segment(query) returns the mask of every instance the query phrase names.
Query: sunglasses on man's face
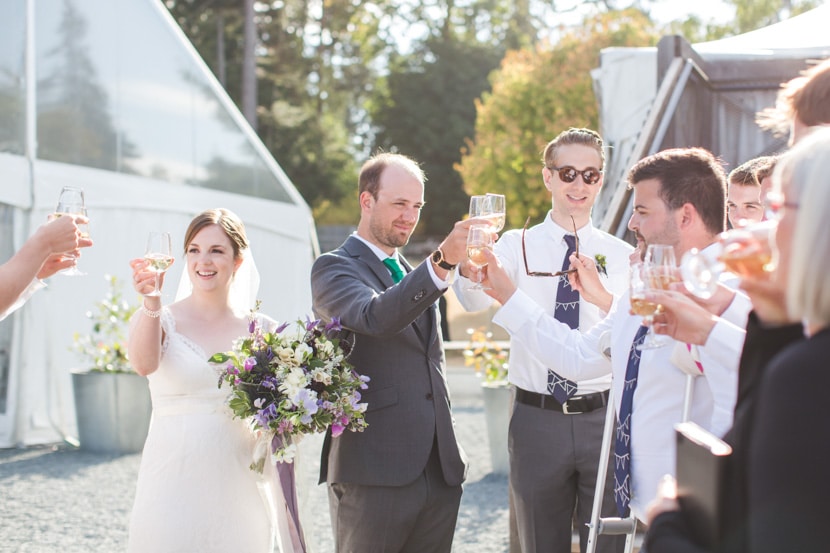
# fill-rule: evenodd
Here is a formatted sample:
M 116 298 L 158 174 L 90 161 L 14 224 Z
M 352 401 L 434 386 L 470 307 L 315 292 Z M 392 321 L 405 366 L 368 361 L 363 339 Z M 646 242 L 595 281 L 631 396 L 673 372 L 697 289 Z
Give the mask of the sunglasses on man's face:
M 560 179 L 565 183 L 570 183 L 574 182 L 578 175 L 581 175 L 584 183 L 588 185 L 596 184 L 600 179 L 603 171 L 593 168 L 588 168 L 581 171 L 571 166 L 556 167 L 554 166 L 548 166 L 549 170 L 557 172 Z

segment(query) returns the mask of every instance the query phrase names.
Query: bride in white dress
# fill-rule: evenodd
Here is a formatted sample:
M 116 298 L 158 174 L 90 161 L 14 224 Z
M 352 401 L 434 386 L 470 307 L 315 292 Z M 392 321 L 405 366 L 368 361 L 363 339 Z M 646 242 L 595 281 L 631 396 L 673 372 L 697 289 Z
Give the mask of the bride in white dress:
M 128 344 L 129 359 L 136 372 L 148 377 L 153 403 L 153 418 L 142 456 L 130 526 L 128 551 L 132 553 L 214 552 L 219 553 L 299 553 L 305 551 L 291 522 L 275 471 L 267 466 L 262 475 L 250 470 L 255 439 L 243 420 L 235 419 L 226 404 L 228 388 L 218 388 L 218 369 L 206 361 L 214 353 L 230 350 L 233 342 L 248 332 L 248 315 L 259 279 L 241 274 L 256 275 L 252 259 L 246 259 L 247 242 L 244 227 L 236 215 L 224 208 L 205 211 L 192 220 L 185 236 L 185 272 L 193 289 L 184 298 L 162 308 L 160 296 L 145 296 L 143 306 L 132 319 Z M 144 295 L 153 290 L 155 274 L 147 270 L 143 258 L 130 261 L 134 272 L 134 288 Z

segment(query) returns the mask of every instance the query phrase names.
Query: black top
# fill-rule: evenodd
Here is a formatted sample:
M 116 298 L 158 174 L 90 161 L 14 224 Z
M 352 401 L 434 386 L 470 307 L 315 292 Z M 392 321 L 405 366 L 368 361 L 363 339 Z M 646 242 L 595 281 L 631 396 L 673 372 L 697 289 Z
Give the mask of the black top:
M 740 361 L 738 390 L 733 425 L 723 439 L 732 446 L 733 452 L 727 464 L 725 479 L 729 487 L 724 494 L 722 537 L 721 541 L 713 550 L 718 552 L 743 553 L 749 552 L 747 525 L 750 514 L 749 473 L 750 459 L 755 459 L 751 444 L 753 433 L 755 411 L 760 402 L 761 389 L 765 389 L 767 383 L 761 384 L 768 370 L 781 364 L 778 357 L 770 364 L 770 360 L 781 351 L 782 356 L 792 349 L 799 349 L 803 338 L 803 330 L 800 324 L 777 327 L 764 327 L 753 311 L 748 318 L 746 337 Z M 646 549 L 651 553 L 701 553 L 707 550 L 696 542 L 690 531 L 682 511 L 674 511 L 661 514 L 654 520 L 645 538 Z M 800 551 L 785 548 L 778 551 Z M 799 384 L 797 389 L 801 390 L 804 384 Z M 766 406 L 775 412 L 776 407 Z M 830 354 L 830 347 L 825 353 Z

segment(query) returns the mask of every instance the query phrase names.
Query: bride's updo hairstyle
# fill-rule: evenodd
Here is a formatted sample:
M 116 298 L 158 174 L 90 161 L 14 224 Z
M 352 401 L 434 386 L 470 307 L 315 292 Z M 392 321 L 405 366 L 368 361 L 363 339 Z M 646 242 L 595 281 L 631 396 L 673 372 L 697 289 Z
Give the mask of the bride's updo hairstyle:
M 189 244 L 202 229 L 210 225 L 218 225 L 224 232 L 231 242 L 235 259 L 239 259 L 242 255 L 242 251 L 248 248 L 249 245 L 244 226 L 240 218 L 236 214 L 229 210 L 224 208 L 217 208 L 207 210 L 199 214 L 192 220 L 185 233 L 184 246 L 185 252 Z

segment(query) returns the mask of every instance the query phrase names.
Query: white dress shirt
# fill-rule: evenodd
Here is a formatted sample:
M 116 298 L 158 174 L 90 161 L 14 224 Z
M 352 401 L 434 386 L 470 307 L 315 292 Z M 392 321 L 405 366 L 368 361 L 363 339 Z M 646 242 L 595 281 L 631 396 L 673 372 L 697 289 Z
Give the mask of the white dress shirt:
M 545 313 L 553 317 L 555 308 L 559 279 L 568 277 L 531 277 L 527 275 L 522 255 L 521 238 L 521 229 L 506 231 L 495 244 L 494 251 L 514 283 Z M 590 222 L 577 231 L 580 253 L 592 257 L 599 253 L 605 256 L 607 275 L 599 275 L 606 287 L 617 298 L 627 290 L 629 257 L 633 247 L 627 243 L 594 227 Z M 554 223 L 549 212 L 543 223 L 527 229 L 525 240 L 528 266 L 530 271 L 554 273 L 562 269 L 563 260 L 568 248 L 563 238 L 565 234 L 573 234 L 573 229 L 565 229 Z M 511 383 L 523 389 L 538 393 L 547 394 L 548 367 L 558 371 L 554 366 L 546 364 L 511 336 L 508 378 Z M 488 308 L 494 300 L 483 292 L 469 289 L 471 281 L 460 277 L 454 284 L 453 288 L 462 306 L 468 311 L 477 311 Z M 589 378 L 574 379 L 578 385 L 576 396 L 609 389 L 611 381 L 610 364 L 605 360 L 603 372 Z M 594 305 L 580 298 L 579 330 L 585 332 L 601 320 L 606 314 Z
M 0 313 L 0 321 L 1 321 L 18 309 L 36 292 L 41 289 L 46 287 L 46 283 L 39 279 L 35 278 L 20 295 L 17 300 L 4 311 Z
M 628 292 L 617 301 L 606 318 L 583 334 L 554 319 L 520 288 L 495 315 L 493 321 L 509 331 L 515 348 L 526 349 L 565 378 L 576 380 L 603 376 L 607 371 L 607 362 L 599 350 L 600 338 L 609 331 L 615 408 L 619 410 L 629 351 L 642 318 L 629 313 L 630 305 Z M 633 399 L 631 449 L 632 461 L 632 513 L 644 520 L 645 507 L 656 495 L 658 484 L 663 475 L 675 473 L 675 439 L 673 427 L 682 417 L 687 374 L 670 361 L 675 348 L 670 344 L 660 348 L 642 351 L 637 387 Z M 716 325 L 706 344 L 697 350 L 705 371 L 694 381 L 690 419 L 716 434 L 722 434 L 731 426 L 733 410 L 737 392 L 737 368 L 744 337 L 744 329 L 729 321 L 745 321 L 750 303 L 739 293 Z

